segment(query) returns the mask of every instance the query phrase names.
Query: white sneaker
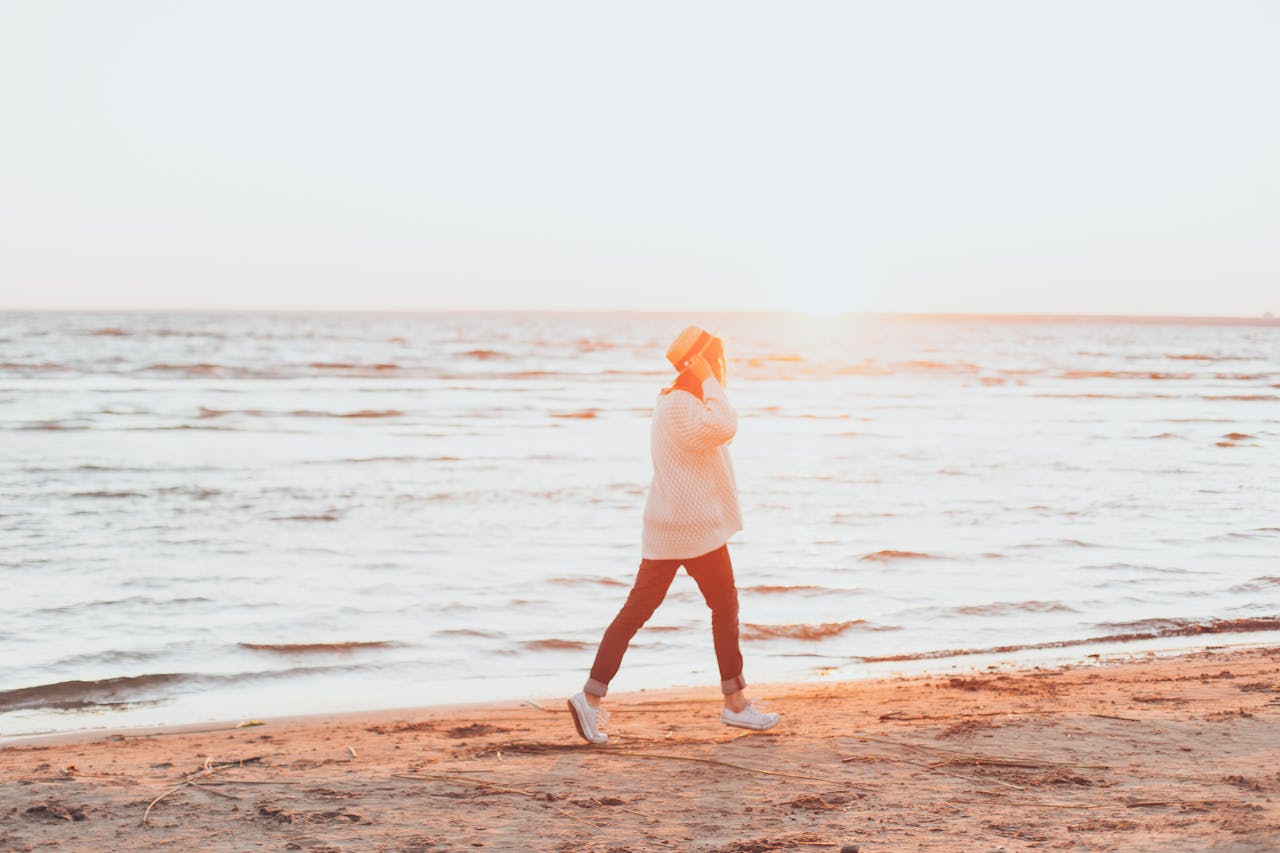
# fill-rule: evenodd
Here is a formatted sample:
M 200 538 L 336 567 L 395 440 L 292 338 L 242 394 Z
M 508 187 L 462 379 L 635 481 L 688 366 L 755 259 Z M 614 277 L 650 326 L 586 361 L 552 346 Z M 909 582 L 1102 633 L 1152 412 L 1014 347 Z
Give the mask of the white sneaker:
M 750 703 L 742 712 L 734 712 L 727 708 L 722 709 L 721 722 L 727 725 L 762 731 L 772 728 L 778 723 L 780 718 L 778 714 L 761 712 L 754 707 L 754 703 Z
M 584 692 L 579 692 L 569 699 L 567 703 L 573 721 L 578 734 L 589 743 L 600 744 L 607 742 L 609 736 L 604 732 L 599 730 L 599 724 L 608 718 L 608 712 L 603 709 L 594 708 L 587 703 Z

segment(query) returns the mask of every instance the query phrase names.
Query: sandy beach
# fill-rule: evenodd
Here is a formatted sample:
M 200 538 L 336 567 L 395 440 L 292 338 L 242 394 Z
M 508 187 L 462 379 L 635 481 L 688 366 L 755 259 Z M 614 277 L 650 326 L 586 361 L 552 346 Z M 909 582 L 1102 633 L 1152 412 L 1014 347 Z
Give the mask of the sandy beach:
M 759 733 L 726 728 L 718 721 L 719 699 L 712 690 L 645 691 L 608 697 L 610 744 L 592 748 L 576 738 L 561 697 L 321 718 L 233 722 L 196 731 L 122 732 L 31 740 L 0 748 L 0 848 L 5 850 L 246 849 L 427 851 L 472 849 L 578 851 L 696 850 L 729 853 L 780 850 L 1201 850 L 1268 851 L 1280 849 L 1280 648 L 1203 647 L 1174 656 L 1100 660 L 1096 665 L 929 675 L 827 683 L 753 685 L 750 692 L 785 717 L 775 730 Z

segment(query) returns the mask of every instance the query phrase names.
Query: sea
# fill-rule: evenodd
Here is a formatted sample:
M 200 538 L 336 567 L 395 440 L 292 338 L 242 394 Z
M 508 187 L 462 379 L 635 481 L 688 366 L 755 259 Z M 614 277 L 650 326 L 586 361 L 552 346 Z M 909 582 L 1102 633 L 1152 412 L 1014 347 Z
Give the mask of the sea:
M 1171 318 L 467 312 L 466 314 L 0 312 L 0 741 L 48 733 L 565 696 L 582 688 L 602 634 L 624 601 L 638 565 L 642 513 L 650 476 L 649 419 L 660 389 L 674 378 L 664 350 L 685 324 L 698 323 L 726 339 L 729 396 L 740 417 L 732 449 L 745 526 L 731 541 L 749 694 L 767 701 L 769 683 L 1074 663 L 1193 647 L 1280 643 L 1280 321 Z M 662 605 L 632 642 L 612 691 L 719 685 L 708 611 L 691 577 L 680 571 Z

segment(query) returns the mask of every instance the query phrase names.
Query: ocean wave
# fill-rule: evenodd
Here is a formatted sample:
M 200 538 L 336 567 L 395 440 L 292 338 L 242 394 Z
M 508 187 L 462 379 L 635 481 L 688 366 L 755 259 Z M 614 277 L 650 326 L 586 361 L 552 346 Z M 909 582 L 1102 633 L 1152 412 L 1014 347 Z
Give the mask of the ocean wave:
M 203 500 L 223 494 L 222 490 L 198 486 L 170 486 L 156 489 L 154 494 L 177 495 L 186 495 L 194 498 L 198 500 Z
M 585 584 L 596 584 L 609 586 L 624 587 L 629 586 L 629 583 L 611 578 L 603 577 L 556 577 L 550 579 L 548 582 L 556 584 L 568 585 Z
M 158 363 L 138 368 L 136 372 L 176 373 L 192 377 L 200 377 L 204 376 L 228 378 L 246 378 L 272 376 L 272 372 L 239 366 L 232 366 L 207 363 L 194 363 L 182 364 Z
M 293 417 L 316 418 L 391 418 L 404 416 L 403 411 L 393 409 L 383 410 L 359 410 L 348 412 L 336 412 L 313 410 L 273 411 L 258 409 L 219 409 L 203 406 L 199 406 L 197 418 L 202 419 L 218 418 L 230 415 L 237 415 L 255 417 Z
M 1020 544 L 1012 547 L 1019 549 L 1029 549 L 1047 547 L 1095 548 L 1102 547 L 1096 544 L 1075 539 L 1065 538 L 1064 539 L 1050 540 L 1049 539 Z
M 570 419 L 595 419 L 598 415 L 598 409 L 590 408 L 585 410 L 562 412 L 551 412 L 551 417 L 555 418 Z
M 1169 567 L 1146 564 L 1136 564 L 1124 562 L 1116 562 L 1104 564 L 1093 564 L 1080 566 L 1080 570 L 1134 570 L 1164 574 L 1182 575 L 1201 574 L 1210 574 L 1205 570 L 1198 570 L 1175 567 Z
M 933 361 L 925 359 L 906 361 L 879 361 L 872 359 L 854 362 L 809 361 L 797 355 L 794 360 L 787 357 L 752 356 L 747 359 L 730 363 L 744 365 L 756 375 L 763 373 L 768 377 L 782 379 L 805 377 L 890 377 L 894 374 L 915 373 L 950 375 L 972 375 L 979 372 L 979 366 L 967 361 Z
M 919 552 L 892 550 L 881 550 L 876 552 L 865 555 L 859 558 L 862 561 L 889 562 L 887 561 L 902 559 L 939 559 L 935 555 Z
M 440 372 L 433 368 L 412 368 L 393 363 L 341 363 L 313 362 L 305 364 L 284 364 L 267 367 L 227 364 L 201 363 L 156 363 L 133 369 L 133 373 L 151 373 L 174 374 L 189 378 L 252 379 L 278 379 L 328 375 L 340 376 L 344 378 L 395 378 L 436 377 Z M 87 373 L 110 372 L 100 370 L 100 365 L 95 365 L 95 369 L 65 368 Z
M 1069 370 L 1060 374 L 1060 378 L 1073 379 L 1106 378 L 1123 379 L 1172 380 L 1184 380 L 1194 378 L 1194 374 L 1188 373 L 1171 373 L 1155 371 L 1128 371 L 1106 370 Z
M 950 608 L 950 612 L 966 615 L 981 616 L 998 616 L 1021 613 L 1078 612 L 1076 609 L 1060 602 L 1052 601 L 1048 602 L 1036 600 L 1030 600 L 1019 602 L 995 602 L 987 604 L 958 606 Z
M 1177 617 L 1164 617 L 1160 618 L 1150 618 L 1130 621 L 1097 623 L 1095 627 L 1103 630 L 1127 632 L 1159 632 L 1181 628 L 1196 623 L 1193 619 Z
M 228 336 L 224 333 L 207 330 L 182 330 L 163 328 L 152 330 L 147 330 L 138 334 L 157 337 L 198 338 L 208 338 L 220 340 L 226 339 Z M 244 336 L 255 339 L 269 339 L 272 337 L 255 334 L 248 334 Z
M 859 619 L 840 622 L 768 625 L 745 623 L 741 626 L 741 640 L 748 641 L 774 639 L 821 640 L 836 636 L 851 630 L 882 631 L 899 630 L 898 626 L 886 626 L 874 625 L 864 620 Z
M 618 348 L 619 345 L 610 341 L 587 338 L 581 338 L 573 343 L 578 352 L 586 353 L 600 351 L 610 351 Z M 535 345 L 540 347 L 553 345 L 553 342 L 540 340 L 535 342 Z
M 352 651 L 368 649 L 381 649 L 397 647 L 400 643 L 388 641 L 344 641 L 342 642 L 316 643 L 257 643 L 241 642 L 236 644 L 241 648 L 257 651 L 287 654 L 346 653 Z
M 37 614 L 65 614 L 88 610 L 123 606 L 142 605 L 157 607 L 192 604 L 209 603 L 211 599 L 201 596 L 191 596 L 166 599 L 160 599 L 149 596 L 132 596 L 120 599 L 99 600 L 80 602 L 53 607 L 38 609 L 30 612 Z
M 128 427 L 101 431 L 123 432 L 136 431 L 219 431 L 229 432 L 233 431 L 237 432 L 245 431 L 232 426 L 224 425 L 177 424 L 173 425 L 146 427 Z M 285 432 L 281 430 L 276 432 Z
M 53 665 L 59 668 L 64 668 L 90 666 L 98 666 L 106 664 L 133 663 L 158 659 L 173 653 L 173 645 L 164 648 L 147 650 L 119 649 L 75 655 L 57 660 Z
M 335 412 L 304 410 L 295 410 L 288 413 L 291 417 L 323 417 L 346 418 L 388 418 L 403 417 L 404 411 L 389 409 L 387 410 L 361 410 L 350 412 Z
M 1200 399 L 1208 401 L 1275 401 L 1280 400 L 1280 396 L 1268 394 L 1255 394 L 1251 395 L 1202 395 Z
M 120 704 L 127 701 L 135 701 L 143 695 L 193 678 L 186 674 L 151 674 L 138 676 L 109 678 L 93 681 L 73 680 L 0 692 L 0 713 L 23 709 L 39 708 L 68 709 Z
M 848 590 L 837 590 L 827 587 L 815 585 L 757 585 L 748 587 L 740 587 L 740 591 L 767 594 L 772 594 L 794 592 L 832 592 L 839 591 L 844 592 Z
M 254 416 L 263 416 L 267 413 L 263 410 L 252 409 L 244 410 L 224 410 L 201 406 L 200 405 L 197 417 L 202 419 L 209 418 L 222 417 L 228 415 L 238 414 Z
M 184 338 L 199 337 L 225 339 L 226 335 L 221 333 L 204 330 L 177 330 L 164 328 L 156 329 L 129 329 L 113 326 L 107 326 L 79 333 L 87 336 L 98 337 L 180 337 Z M 246 335 L 246 337 L 262 338 L 262 335 Z
M 1191 354 L 1167 354 L 1166 358 L 1172 360 L 1199 361 L 1207 361 L 1211 362 L 1222 361 L 1229 361 L 1252 360 L 1249 356 L 1229 355 L 1211 355 L 1205 354 L 1193 353 Z
M 1254 617 L 1185 624 L 1178 624 L 1184 620 L 1139 620 L 1154 623 L 1167 623 L 1165 627 L 1142 631 L 1104 635 L 1085 638 L 969 649 L 950 649 L 882 656 L 863 656 L 855 659 L 861 662 L 870 663 L 936 659 L 979 654 L 1004 654 L 1021 651 L 1063 648 L 1102 643 L 1127 642 L 1167 637 L 1280 630 L 1280 616 L 1267 617 Z
M 449 456 L 407 456 L 379 456 L 316 460 L 309 460 L 303 463 L 309 465 L 358 464 L 371 463 L 403 463 L 426 462 L 453 462 L 460 461 L 459 457 Z
M 502 635 L 500 633 L 475 629 L 467 629 L 444 629 L 434 632 L 438 636 L 456 636 L 475 637 L 489 639 L 499 639 Z
M 1250 531 L 1233 531 L 1206 537 L 1206 541 L 1232 541 L 1244 539 L 1250 539 L 1267 538 L 1267 535 L 1255 530 Z
M 531 651 L 581 651 L 593 648 L 593 644 L 583 641 L 578 641 L 553 638 L 523 642 L 521 646 Z
M 915 360 L 892 364 L 891 370 L 895 372 L 905 371 L 926 372 L 960 373 L 969 374 L 978 372 L 979 366 L 968 362 L 941 362 L 925 360 Z
M 1260 576 L 1252 579 L 1248 582 L 1231 587 L 1231 592 L 1260 592 L 1267 591 L 1271 587 L 1280 587 L 1280 576 Z
M 25 371 L 74 371 L 78 368 L 66 364 L 51 362 L 34 363 L 12 362 L 0 362 L 0 370 Z
M 1030 395 L 1035 398 L 1054 399 L 1102 399 L 1125 400 L 1154 399 L 1181 399 L 1179 395 L 1165 394 L 1145 394 L 1141 393 L 1125 394 L 1111 393 L 1107 394 L 1101 393 L 1049 393 L 1038 393 Z
M 571 378 L 577 379 L 582 378 L 580 374 L 569 372 L 542 370 L 526 370 L 502 373 L 484 374 L 487 379 L 515 380 L 520 379 Z M 475 379 L 476 375 L 466 374 L 450 375 L 444 378 L 458 380 Z
M 340 362 L 310 362 L 307 367 L 317 370 L 366 371 L 372 371 L 376 373 L 400 370 L 401 366 L 394 363 L 378 363 L 364 364 Z
M 162 700 L 175 693 L 207 688 L 211 686 L 332 673 L 368 670 L 369 664 L 332 665 L 288 667 L 284 669 L 222 674 L 180 673 L 162 673 L 109 678 L 91 681 L 71 680 L 0 692 L 0 714 L 16 710 L 41 708 L 67 710 L 94 707 L 126 706 L 144 701 Z

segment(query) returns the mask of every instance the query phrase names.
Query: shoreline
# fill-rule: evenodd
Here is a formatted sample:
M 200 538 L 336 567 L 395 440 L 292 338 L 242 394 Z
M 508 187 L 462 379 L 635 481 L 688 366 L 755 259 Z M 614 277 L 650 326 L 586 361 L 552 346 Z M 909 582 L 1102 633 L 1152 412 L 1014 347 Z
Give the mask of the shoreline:
M 842 666 L 815 664 L 812 679 L 765 679 L 749 684 L 748 693 L 755 696 L 760 690 L 793 690 L 826 685 L 984 673 L 1066 668 L 1174 657 L 1197 650 L 1241 649 L 1280 647 L 1280 630 L 1255 630 L 1229 633 L 1204 632 L 1142 636 L 1123 640 L 1096 638 L 1090 641 L 1055 642 L 1014 648 L 968 649 L 945 656 L 933 653 L 891 656 L 860 661 L 867 668 L 859 674 L 840 673 Z M 212 718 L 179 723 L 123 724 L 8 735 L 0 733 L 0 747 L 29 745 L 61 745 L 112 739 L 230 730 L 249 720 L 264 724 L 319 724 L 327 721 L 378 718 L 388 715 L 479 712 L 533 702 L 555 706 L 577 690 L 573 689 L 563 696 L 556 694 L 530 695 L 428 704 L 417 703 L 373 708 L 255 715 L 248 718 Z M 707 688 L 692 683 L 617 691 L 616 696 L 649 697 L 668 694 L 695 695 Z M 1196 638 L 1211 639 L 1250 638 L 1236 642 L 1186 643 Z M 1172 640 L 1180 641 L 1177 646 L 1161 645 Z
M 762 689 L 801 689 L 812 686 L 902 678 L 937 677 L 984 672 L 1015 672 L 1032 669 L 1061 668 L 1176 656 L 1194 650 L 1242 649 L 1280 646 L 1280 630 L 1252 630 L 1225 633 L 1207 632 L 1160 634 L 1113 641 L 1109 638 L 1028 645 L 1011 648 L 967 649 L 944 656 L 928 653 L 859 660 L 865 669 L 858 674 L 842 673 L 843 666 L 815 664 L 811 679 L 765 679 L 749 684 L 749 694 Z M 160 736 L 232 729 L 249 720 L 265 724 L 307 724 L 343 719 L 361 719 L 400 714 L 477 711 L 531 702 L 556 705 L 577 690 L 572 688 L 567 694 L 522 695 L 429 704 L 419 703 L 343 710 L 273 713 L 234 718 L 211 718 L 177 723 L 119 724 L 7 735 L 0 731 L 0 749 L 11 745 L 69 744 L 124 737 Z M 695 683 L 619 690 L 616 695 L 652 696 L 667 693 L 696 694 L 705 688 Z M 1227 639 L 1249 637 L 1238 642 L 1185 643 L 1198 637 Z M 1177 646 L 1161 645 L 1172 640 L 1182 641 Z
M 607 697 L 609 744 L 592 748 L 576 737 L 561 697 L 275 718 L 250 726 L 48 735 L 0 747 L 0 850 L 151 848 L 172 846 L 226 851 L 261 846 L 322 850 L 536 849 L 609 853 L 662 849 L 749 853 L 771 850 L 910 849 L 1193 849 L 1272 850 L 1280 844 L 1280 646 L 1203 646 L 1166 657 L 1142 652 L 1088 664 L 885 676 L 867 679 L 750 685 L 747 692 L 784 716 L 780 726 L 762 733 L 720 725 L 715 687 L 618 692 Z

